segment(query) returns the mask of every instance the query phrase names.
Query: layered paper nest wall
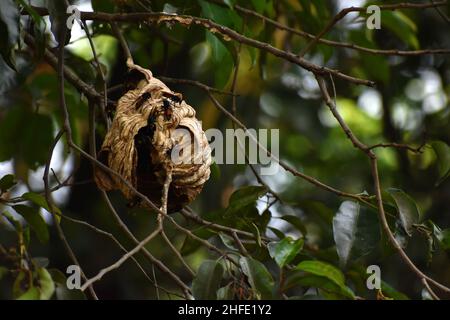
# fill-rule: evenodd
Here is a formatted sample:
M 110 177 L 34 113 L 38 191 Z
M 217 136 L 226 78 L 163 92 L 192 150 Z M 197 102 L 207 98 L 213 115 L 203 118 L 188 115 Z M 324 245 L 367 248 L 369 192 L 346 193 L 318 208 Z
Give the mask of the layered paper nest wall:
M 161 194 L 167 171 L 172 170 L 172 180 L 169 191 L 168 202 L 168 212 L 177 211 L 190 202 L 200 193 L 205 182 L 209 179 L 211 160 L 211 151 L 205 134 L 200 123 L 196 118 L 195 110 L 183 100 L 180 95 L 170 90 L 163 82 L 152 76 L 150 71 L 139 67 L 139 71 L 144 74 L 146 79 L 141 81 L 135 89 L 129 91 L 119 99 L 115 115 L 110 129 L 107 133 L 98 157 L 100 161 L 118 173 L 159 207 L 161 203 Z M 100 188 L 106 191 L 119 189 L 129 201 L 137 200 L 136 194 L 117 177 L 97 167 L 95 171 L 95 181 Z

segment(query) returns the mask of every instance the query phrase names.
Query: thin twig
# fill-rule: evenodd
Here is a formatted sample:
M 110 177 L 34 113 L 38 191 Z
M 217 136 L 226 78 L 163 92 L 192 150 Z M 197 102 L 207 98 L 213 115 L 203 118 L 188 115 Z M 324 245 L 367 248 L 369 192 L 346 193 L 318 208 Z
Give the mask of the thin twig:
M 106 80 L 106 77 L 103 71 L 102 66 L 98 58 L 93 40 L 90 34 L 86 21 L 82 20 L 82 25 L 90 45 L 94 60 L 97 72 L 100 76 L 102 81 L 103 97 L 99 103 L 102 116 L 105 122 L 108 129 L 109 129 L 111 123 L 107 116 L 106 111 L 107 107 L 108 95 Z
M 366 145 L 359 141 L 345 122 L 337 110 L 336 106 L 330 96 L 327 89 L 325 81 L 322 77 L 317 76 L 316 78 L 324 99 L 330 110 L 353 145 L 367 155 L 370 160 L 372 177 L 374 181 L 374 186 L 380 220 L 382 227 L 386 234 L 389 241 L 397 251 L 404 262 L 420 279 L 424 279 L 437 287 L 443 291 L 450 292 L 450 288 L 443 285 L 424 274 L 420 269 L 418 269 L 398 243 L 389 227 L 386 217 L 383 202 L 376 155 Z
M 112 23 L 113 29 L 118 29 L 114 26 L 116 22 L 140 22 L 144 21 L 160 23 L 163 22 L 180 24 L 182 26 L 189 27 L 192 25 L 197 25 L 222 36 L 226 40 L 232 39 L 238 42 L 267 52 L 277 57 L 298 65 L 306 70 L 316 74 L 331 74 L 337 77 L 352 83 L 362 85 L 374 87 L 375 82 L 373 81 L 362 79 L 351 76 L 330 68 L 314 64 L 291 52 L 281 50 L 267 43 L 242 35 L 234 30 L 219 24 L 211 20 L 203 18 L 187 15 L 179 15 L 169 14 L 162 12 L 119 13 L 114 14 L 102 12 L 80 12 L 80 18 L 83 20 L 92 20 Z M 131 54 L 126 53 L 127 59 L 127 64 L 130 68 L 133 59 L 130 60 Z M 35 10 L 42 14 L 49 14 L 44 10 Z M 118 41 L 122 42 L 120 37 Z
M 135 254 L 141 250 L 144 246 L 158 235 L 161 231 L 160 227 L 158 227 L 135 247 L 129 251 L 113 264 L 103 269 L 95 276 L 89 279 L 81 286 L 80 290 L 83 291 L 89 286 L 95 282 L 99 280 L 106 274 L 118 268 L 125 262 Z
M 350 43 L 328 40 L 329 39 L 317 38 L 319 43 L 338 48 L 345 48 L 377 55 L 412 56 L 426 55 L 431 54 L 446 54 L 450 53 L 450 49 L 433 49 L 411 50 L 406 51 L 402 50 L 392 49 L 388 50 L 368 48 Z M 289 26 L 267 17 L 259 13 L 235 4 L 234 9 L 240 13 L 260 19 L 266 23 L 280 30 L 283 30 L 309 40 L 314 40 L 316 36 L 302 30 L 293 28 Z M 224 6 L 229 6 L 220 0 L 207 0 L 209 1 Z M 446 1 L 441 1 L 440 4 L 436 3 L 436 5 L 445 5 Z
M 58 39 L 58 66 L 57 70 L 58 80 L 58 87 L 59 105 L 62 110 L 64 117 L 64 125 L 62 130 L 58 133 L 50 150 L 43 177 L 45 190 L 45 198 L 50 211 L 53 215 L 54 218 L 56 217 L 54 213 L 55 211 L 49 188 L 49 170 L 54 149 L 59 140 L 65 132 L 67 140 L 71 139 L 71 130 L 65 101 L 64 88 L 64 75 L 63 71 L 64 63 L 64 45 L 67 31 L 66 28 L 62 28 L 60 34 L 60 39 Z M 74 264 L 80 266 L 77 258 L 66 238 L 59 222 L 55 219 L 55 226 L 59 237 L 65 248 L 70 258 Z M 93 299 L 98 300 L 98 298 L 93 287 L 89 285 L 89 292 Z M 82 269 L 80 268 L 82 277 L 86 278 Z
M 418 147 L 413 147 L 407 144 L 396 143 L 392 142 L 393 143 L 380 143 L 370 146 L 369 149 L 370 150 L 377 148 L 389 148 L 405 149 L 413 153 L 422 153 L 425 145 L 425 143 L 422 144 Z
M 426 279 L 422 278 L 422 280 L 421 280 L 424 286 L 434 300 L 440 300 L 440 299 L 436 294 L 431 288 L 428 283 Z

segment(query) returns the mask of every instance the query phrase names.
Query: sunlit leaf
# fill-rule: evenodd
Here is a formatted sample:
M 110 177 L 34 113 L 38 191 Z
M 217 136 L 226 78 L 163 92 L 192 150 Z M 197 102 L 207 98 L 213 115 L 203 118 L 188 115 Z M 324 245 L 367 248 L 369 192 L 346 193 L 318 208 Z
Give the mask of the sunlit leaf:
M 55 286 L 51 276 L 47 269 L 43 268 L 38 268 L 36 272 L 39 280 L 39 285 L 40 299 L 43 300 L 49 300 L 52 296 L 55 290 Z
M 21 270 L 17 275 L 14 281 L 12 288 L 12 295 L 14 299 L 18 298 L 26 292 L 29 288 L 28 273 L 27 273 L 23 270 Z
M 39 289 L 35 287 L 31 287 L 24 293 L 17 298 L 17 300 L 40 300 L 40 293 Z

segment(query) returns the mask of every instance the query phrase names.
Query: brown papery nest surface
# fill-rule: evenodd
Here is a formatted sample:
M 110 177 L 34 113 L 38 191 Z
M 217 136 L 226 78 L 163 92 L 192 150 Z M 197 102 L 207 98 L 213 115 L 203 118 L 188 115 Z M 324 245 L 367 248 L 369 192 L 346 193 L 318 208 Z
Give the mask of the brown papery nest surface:
M 100 161 L 119 174 L 136 188 L 140 192 L 145 195 L 157 206 L 161 207 L 161 196 L 164 183 L 168 170 L 172 172 L 172 180 L 169 191 L 167 212 L 174 212 L 193 201 L 201 191 L 204 184 L 209 178 L 211 161 L 211 150 L 201 124 L 196 118 L 196 111 L 183 100 L 181 95 L 172 91 L 161 81 L 153 76 L 149 70 L 136 66 L 136 70 L 144 75 L 145 79 L 140 81 L 135 88 L 130 90 L 119 99 L 111 127 L 106 136 L 98 156 Z M 122 182 L 120 178 L 98 167 L 95 171 L 95 180 L 99 188 L 106 191 L 119 189 L 132 204 L 140 203 L 134 192 Z

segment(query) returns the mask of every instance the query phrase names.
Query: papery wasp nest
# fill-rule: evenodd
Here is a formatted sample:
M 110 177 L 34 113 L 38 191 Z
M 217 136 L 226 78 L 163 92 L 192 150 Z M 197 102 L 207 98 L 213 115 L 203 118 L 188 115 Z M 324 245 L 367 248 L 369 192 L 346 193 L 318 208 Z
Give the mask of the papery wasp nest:
M 130 183 L 141 193 L 145 195 L 156 205 L 160 208 L 162 191 L 167 172 L 170 168 L 172 174 L 172 180 L 169 191 L 167 212 L 174 212 L 191 202 L 200 193 L 205 182 L 209 179 L 211 160 L 211 150 L 201 124 L 196 118 L 195 110 L 183 100 L 181 94 L 173 92 L 161 81 L 153 76 L 149 70 L 135 66 L 136 71 L 144 75 L 145 79 L 141 80 L 136 86 L 121 97 L 118 102 L 115 115 L 110 129 L 107 133 L 98 157 L 100 161 L 118 173 Z M 122 182 L 120 178 L 98 167 L 95 171 L 95 181 L 100 188 L 106 191 L 119 189 L 129 201 L 136 202 L 137 198 L 134 192 Z

